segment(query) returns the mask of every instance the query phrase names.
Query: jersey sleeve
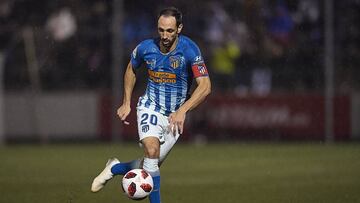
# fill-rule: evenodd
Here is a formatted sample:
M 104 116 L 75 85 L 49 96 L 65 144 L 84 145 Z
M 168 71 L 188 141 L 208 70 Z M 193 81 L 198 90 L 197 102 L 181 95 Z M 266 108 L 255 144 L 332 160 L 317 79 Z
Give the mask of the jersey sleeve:
M 208 72 L 203 58 L 201 54 L 200 50 L 196 44 L 195 43 L 191 43 L 191 51 L 189 54 L 191 67 L 193 74 L 194 78 L 205 76 L 208 76 Z
M 134 69 L 138 69 L 141 65 L 143 61 L 143 54 L 144 56 L 143 51 L 144 47 L 143 43 L 140 43 L 140 44 L 136 46 L 131 55 L 131 57 L 130 61 L 132 65 L 132 66 Z

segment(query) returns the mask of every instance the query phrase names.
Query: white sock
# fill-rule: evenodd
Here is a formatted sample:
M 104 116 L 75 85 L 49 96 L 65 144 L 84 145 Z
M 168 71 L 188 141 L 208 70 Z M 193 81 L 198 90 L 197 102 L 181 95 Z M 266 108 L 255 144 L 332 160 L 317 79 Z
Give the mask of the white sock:
M 153 176 L 158 176 L 160 175 L 158 163 L 159 161 L 160 160 L 156 158 L 154 159 L 150 158 L 146 158 L 145 156 L 143 164 L 143 169 L 145 170 Z

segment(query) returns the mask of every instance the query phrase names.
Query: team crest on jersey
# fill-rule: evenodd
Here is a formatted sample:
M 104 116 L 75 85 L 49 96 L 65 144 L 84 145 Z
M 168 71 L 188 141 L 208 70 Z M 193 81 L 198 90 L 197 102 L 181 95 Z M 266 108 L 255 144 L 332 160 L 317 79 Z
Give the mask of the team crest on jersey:
M 175 69 L 179 67 L 181 64 L 181 62 L 180 57 L 174 56 L 170 56 L 169 58 L 170 62 L 170 66 Z

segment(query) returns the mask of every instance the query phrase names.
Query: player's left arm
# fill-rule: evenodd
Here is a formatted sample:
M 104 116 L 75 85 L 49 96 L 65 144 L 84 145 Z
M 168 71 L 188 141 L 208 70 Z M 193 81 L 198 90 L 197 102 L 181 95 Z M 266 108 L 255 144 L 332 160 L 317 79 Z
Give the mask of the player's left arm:
M 183 132 L 183 128 L 186 116 L 186 114 L 188 111 L 193 109 L 205 100 L 206 96 L 210 94 L 211 90 L 211 82 L 209 76 L 201 76 L 203 77 L 198 77 L 196 78 L 197 86 L 191 96 L 177 111 L 169 115 L 170 128 L 174 130 L 177 128 L 181 135 Z
M 179 109 L 180 110 L 185 112 L 185 113 L 193 109 L 197 106 L 202 102 L 204 101 L 207 96 L 211 93 L 211 82 L 209 77 L 207 76 L 202 76 L 204 77 L 200 77 L 196 78 L 197 86 L 191 96 Z

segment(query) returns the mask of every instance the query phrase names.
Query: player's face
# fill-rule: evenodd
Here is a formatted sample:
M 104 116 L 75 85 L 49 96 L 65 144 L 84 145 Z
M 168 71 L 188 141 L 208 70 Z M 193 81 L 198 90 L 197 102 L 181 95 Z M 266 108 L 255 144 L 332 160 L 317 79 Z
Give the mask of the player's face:
M 168 49 L 171 49 L 178 36 L 178 34 L 181 32 L 182 24 L 178 25 L 180 26 L 176 26 L 176 21 L 175 17 L 171 16 L 160 16 L 160 18 L 158 20 L 158 32 L 160 36 L 160 42 L 162 46 Z

